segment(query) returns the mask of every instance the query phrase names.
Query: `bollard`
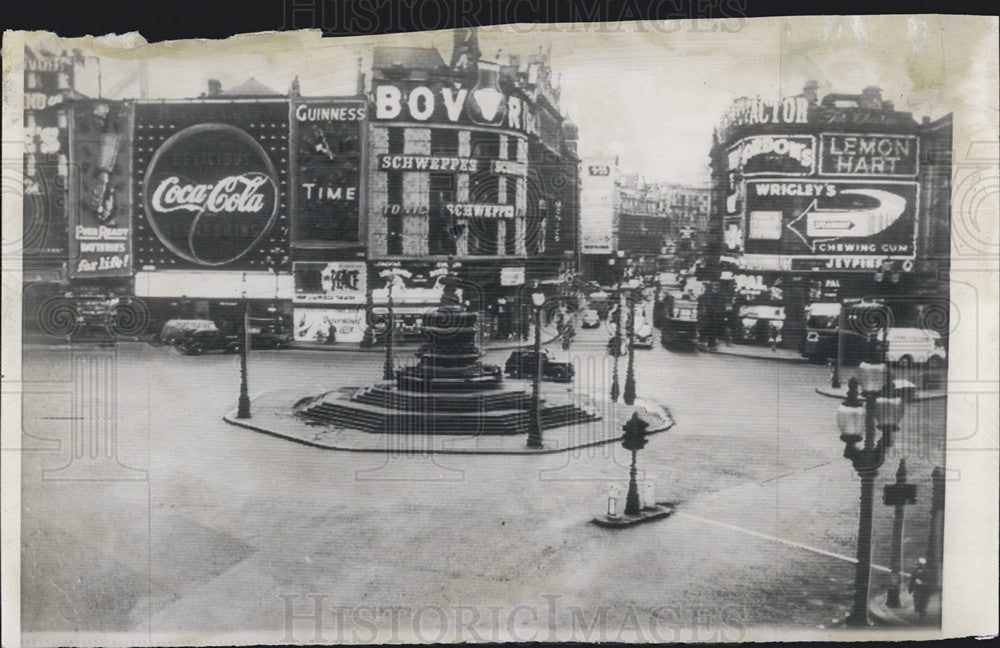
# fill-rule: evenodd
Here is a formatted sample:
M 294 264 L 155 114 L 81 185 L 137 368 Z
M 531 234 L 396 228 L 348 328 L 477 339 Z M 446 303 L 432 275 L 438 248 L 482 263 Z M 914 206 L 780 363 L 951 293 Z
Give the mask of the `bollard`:
M 651 478 L 648 478 L 642 481 L 640 492 L 640 503 L 642 508 L 646 509 L 655 507 L 655 480 Z
M 915 503 L 917 488 L 915 484 L 907 483 L 905 459 L 900 459 L 894 483 L 884 486 L 883 498 L 884 504 L 894 507 L 894 513 L 891 543 L 890 575 L 891 580 L 886 599 L 887 608 L 900 608 L 901 569 L 902 563 L 902 540 L 906 505 Z
M 608 489 L 607 510 L 607 516 L 610 518 L 617 518 L 620 516 L 621 488 L 616 484 L 611 484 Z

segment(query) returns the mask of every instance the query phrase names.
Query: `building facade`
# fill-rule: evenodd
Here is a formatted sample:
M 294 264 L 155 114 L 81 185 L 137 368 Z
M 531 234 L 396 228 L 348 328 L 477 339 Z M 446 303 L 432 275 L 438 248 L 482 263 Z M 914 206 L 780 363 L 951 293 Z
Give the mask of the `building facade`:
M 448 265 L 465 280 L 467 305 L 483 313 L 484 333 L 525 334 L 526 290 L 538 282 L 550 295 L 559 292 L 577 269 L 579 192 L 576 127 L 562 116 L 546 53 L 502 64 L 480 60 L 474 32 L 459 31 L 451 65 L 435 49 L 387 48 L 375 50 L 369 93 L 360 74 L 356 97 L 304 97 L 296 80 L 284 95 L 251 79 L 228 91 L 210 79 L 207 93 L 195 99 L 160 101 L 75 100 L 50 117 L 66 131 L 65 142 L 52 149 L 52 168 L 67 179 L 66 213 L 60 229 L 47 232 L 55 270 L 69 290 L 86 288 L 99 297 L 129 297 L 152 333 L 168 319 L 207 318 L 235 329 L 248 301 L 255 316 L 281 317 L 289 323 L 297 341 L 320 343 L 369 341 L 389 303 L 388 274 L 402 275 L 392 297 L 400 326 L 419 329 L 422 314 L 440 302 L 439 269 Z M 34 173 L 42 160 L 33 149 L 24 165 Z
M 583 160 L 581 167 L 582 189 L 581 229 L 583 240 L 581 251 L 581 265 L 585 277 L 605 285 L 614 281 L 617 276 L 608 262 L 619 250 L 635 260 L 644 274 L 652 274 L 665 265 L 680 263 L 686 267 L 692 263 L 696 253 L 704 247 L 710 224 L 710 189 L 663 182 L 650 182 L 635 174 L 621 174 L 618 170 L 616 157 L 602 156 Z
M 530 57 L 524 65 L 515 56 L 505 65 L 481 60 L 474 42 L 459 32 L 450 66 L 435 48 L 376 48 L 372 72 L 368 160 L 367 241 L 370 307 L 378 315 L 388 306 L 388 272 L 395 267 L 408 273 L 392 294 L 395 312 L 417 318 L 439 299 L 440 288 L 433 271 L 449 264 L 466 283 L 464 298 L 484 316 L 485 332 L 505 336 L 523 328 L 526 288 L 539 281 L 553 294 L 567 272 L 577 270 L 579 196 L 575 127 L 561 116 L 546 56 Z
M 794 347 L 802 333 L 806 306 L 811 302 L 870 297 L 893 303 L 898 325 L 917 325 L 928 309 L 947 312 L 947 271 L 950 227 L 951 117 L 918 123 L 911 114 L 895 110 L 891 102 L 883 101 L 880 89 L 871 86 L 859 94 L 828 94 L 820 100 L 811 81 L 800 95 L 773 100 L 740 98 L 733 103 L 716 128 L 711 152 L 712 184 L 712 223 L 704 273 L 707 278 L 732 277 L 740 284 L 767 289 L 778 286 L 785 312 L 785 345 Z

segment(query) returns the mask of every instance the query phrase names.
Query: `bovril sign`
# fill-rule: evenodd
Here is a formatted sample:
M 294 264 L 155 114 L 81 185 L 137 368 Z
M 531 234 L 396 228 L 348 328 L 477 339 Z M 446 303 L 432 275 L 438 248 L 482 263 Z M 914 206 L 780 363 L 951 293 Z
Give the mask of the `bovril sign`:
M 148 166 L 142 186 L 145 214 L 150 227 L 165 247 L 181 258 L 203 266 L 220 266 L 235 261 L 249 252 L 268 234 L 276 219 L 278 203 L 277 175 L 272 162 L 258 142 L 243 130 L 230 125 L 210 123 L 188 127 L 168 138 L 155 153 Z
M 492 88 L 480 89 L 455 88 L 446 86 L 415 85 L 408 88 L 397 84 L 377 83 L 373 91 L 375 103 L 374 119 L 442 123 L 461 123 L 502 127 L 531 134 L 537 132 L 536 120 L 528 104 L 518 96 L 506 95 Z

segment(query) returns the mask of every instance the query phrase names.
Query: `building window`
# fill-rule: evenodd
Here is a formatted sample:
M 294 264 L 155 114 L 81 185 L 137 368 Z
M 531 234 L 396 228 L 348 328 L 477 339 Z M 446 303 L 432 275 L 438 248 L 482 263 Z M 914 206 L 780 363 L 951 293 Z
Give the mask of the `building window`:
M 494 218 L 473 218 L 468 221 L 469 234 L 468 239 L 469 255 L 497 255 L 498 220 Z
M 499 154 L 500 138 L 499 134 L 477 131 L 471 131 L 471 157 L 491 159 L 499 159 Z
M 499 177 L 489 172 L 488 167 L 487 170 L 481 171 L 470 175 L 469 182 L 469 203 L 497 203 L 499 192 Z
M 506 224 L 504 247 L 505 254 L 509 255 L 513 255 L 517 254 L 516 237 L 517 234 L 516 219 L 507 219 Z
M 386 251 L 388 255 L 402 255 L 402 231 L 403 217 L 401 213 L 394 213 L 390 212 L 386 218 L 386 234 L 387 238 Z M 387 171 L 386 175 L 387 183 L 387 202 L 388 206 L 403 205 L 402 171 Z M 401 129 L 390 129 L 390 131 L 395 130 L 402 132 Z
M 458 140 L 458 130 L 452 129 L 431 129 L 431 155 L 446 156 L 457 156 L 459 147 Z
M 455 219 L 448 212 L 446 206 L 455 201 L 456 180 L 453 173 L 433 172 L 429 174 L 429 210 L 430 216 L 428 244 L 430 254 L 435 255 L 456 254 L 455 236 L 457 235 Z
M 391 154 L 402 154 L 404 151 L 405 129 L 400 127 L 388 127 L 388 152 Z

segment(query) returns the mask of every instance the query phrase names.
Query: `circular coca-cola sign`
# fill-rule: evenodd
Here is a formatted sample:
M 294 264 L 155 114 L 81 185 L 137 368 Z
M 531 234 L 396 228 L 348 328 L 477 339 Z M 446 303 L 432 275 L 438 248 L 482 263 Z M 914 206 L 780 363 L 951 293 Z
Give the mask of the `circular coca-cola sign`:
M 151 228 L 166 247 L 179 257 L 204 266 L 221 266 L 237 260 L 252 250 L 268 233 L 277 218 L 278 196 L 277 175 L 273 164 L 261 145 L 243 130 L 229 125 L 211 123 L 188 127 L 168 138 L 155 153 L 145 175 L 143 189 L 145 213 Z

